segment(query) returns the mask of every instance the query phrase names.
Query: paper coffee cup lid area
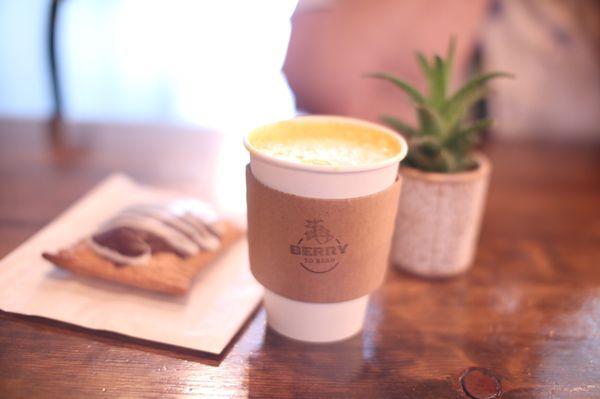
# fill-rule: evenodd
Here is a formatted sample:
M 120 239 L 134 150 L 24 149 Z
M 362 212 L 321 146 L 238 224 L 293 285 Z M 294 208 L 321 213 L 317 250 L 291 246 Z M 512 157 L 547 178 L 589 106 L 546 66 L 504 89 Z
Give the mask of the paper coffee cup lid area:
M 385 190 L 368 196 L 346 199 L 322 199 L 302 197 L 275 190 L 258 181 L 247 166 L 248 239 L 251 270 L 257 280 L 268 289 L 284 297 L 300 301 L 326 303 L 346 301 L 369 294 L 382 284 L 387 268 L 390 247 L 401 183 L 399 179 Z

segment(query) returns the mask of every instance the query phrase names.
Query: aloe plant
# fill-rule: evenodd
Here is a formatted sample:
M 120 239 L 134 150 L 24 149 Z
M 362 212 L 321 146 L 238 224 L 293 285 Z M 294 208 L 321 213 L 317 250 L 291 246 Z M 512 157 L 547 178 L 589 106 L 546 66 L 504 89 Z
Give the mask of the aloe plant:
M 381 115 L 382 121 L 405 136 L 409 144 L 409 149 L 406 161 L 407 165 L 424 171 L 450 173 L 468 170 L 476 166 L 472 156 L 473 150 L 481 131 L 489 127 L 492 121 L 488 118 L 468 122 L 468 116 L 470 108 L 487 93 L 486 83 L 492 79 L 500 77 L 512 77 L 512 75 L 504 72 L 496 72 L 481 74 L 470 79 L 467 83 L 451 94 L 449 93 L 455 52 L 455 40 L 451 39 L 445 59 L 436 54 L 430 61 L 420 52 L 416 52 L 416 59 L 427 81 L 427 94 L 422 93 L 410 84 L 391 74 L 382 72 L 370 74 L 368 76 L 390 82 L 406 93 L 410 98 L 415 108 L 418 122 L 417 128 L 391 115 Z

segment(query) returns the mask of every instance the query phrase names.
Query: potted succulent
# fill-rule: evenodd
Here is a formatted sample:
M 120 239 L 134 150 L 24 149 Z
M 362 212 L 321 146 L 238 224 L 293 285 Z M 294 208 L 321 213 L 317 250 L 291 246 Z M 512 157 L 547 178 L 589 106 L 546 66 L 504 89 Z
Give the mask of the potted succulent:
M 445 59 L 437 55 L 429 61 L 422 53 L 417 53 L 417 61 L 427 81 L 427 94 L 422 93 L 406 82 L 388 73 L 375 73 L 368 76 L 391 82 L 409 96 L 416 110 L 418 125 L 414 126 L 392 116 L 382 115 L 382 121 L 405 136 L 409 144 L 408 155 L 400 171 L 403 182 L 391 257 L 394 264 L 407 271 L 426 277 L 446 277 L 464 272 L 472 263 L 474 256 L 491 170 L 490 162 L 483 154 L 473 151 L 479 133 L 491 125 L 490 119 L 469 120 L 468 115 L 472 106 L 486 94 L 486 82 L 494 78 L 512 76 L 502 72 L 487 73 L 476 76 L 450 95 L 449 90 L 456 44 L 451 40 Z

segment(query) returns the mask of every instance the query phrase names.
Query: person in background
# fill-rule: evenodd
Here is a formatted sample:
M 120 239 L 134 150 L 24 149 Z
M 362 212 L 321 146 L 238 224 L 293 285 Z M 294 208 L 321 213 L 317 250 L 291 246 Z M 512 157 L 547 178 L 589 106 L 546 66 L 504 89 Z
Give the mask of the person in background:
M 492 3 L 489 16 L 481 29 L 481 44 L 484 69 L 513 71 L 517 77 L 516 81 L 498 81 L 491 83 L 495 93 L 489 98 L 489 110 L 497 120 L 496 133 L 504 137 L 516 138 L 535 137 L 565 141 L 582 141 L 599 140 L 600 112 L 600 3 L 596 0 L 505 0 Z
M 410 120 L 415 118 L 407 100 L 391 85 L 363 77 L 367 72 L 386 71 L 401 76 L 423 90 L 425 83 L 414 58 L 414 51 L 444 54 L 452 34 L 458 39 L 455 74 L 458 81 L 467 79 L 476 48 L 481 56 L 480 64 L 487 70 L 501 70 L 515 73 L 516 80 L 499 80 L 493 84 L 488 110 L 497 121 L 495 133 L 501 136 L 522 137 L 541 135 L 546 138 L 575 139 L 597 139 L 600 122 L 600 101 L 598 36 L 599 3 L 593 0 L 570 1 L 554 0 L 459 0 L 451 2 L 440 0 L 381 0 L 376 2 L 365 0 L 301 0 L 293 18 L 293 28 L 284 70 L 295 95 L 298 107 L 308 112 L 349 115 L 376 121 L 381 114 L 395 114 Z

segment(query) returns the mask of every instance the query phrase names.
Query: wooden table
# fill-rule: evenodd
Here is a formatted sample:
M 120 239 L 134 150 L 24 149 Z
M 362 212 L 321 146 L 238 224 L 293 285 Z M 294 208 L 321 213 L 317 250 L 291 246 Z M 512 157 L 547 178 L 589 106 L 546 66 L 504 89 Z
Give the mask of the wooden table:
M 502 391 L 502 398 L 600 398 L 600 146 L 573 147 L 489 143 L 485 149 L 494 161 L 495 169 L 477 258 L 472 272 L 448 281 L 424 281 L 392 270 L 370 304 L 364 333 L 345 342 L 328 345 L 312 345 L 289 341 L 266 329 L 264 310 L 257 309 L 221 357 L 99 333 L 50 321 L 0 312 L 0 398 L 176 397 L 339 398 L 467 398 L 490 398 Z M 142 182 L 175 185 L 192 182 L 206 199 L 215 200 L 219 181 L 216 171 L 228 147 L 240 140 L 224 141 L 219 135 L 162 127 L 137 127 L 98 125 L 78 125 L 56 130 L 41 122 L 0 120 L 0 256 L 7 254 L 110 172 L 122 170 Z

